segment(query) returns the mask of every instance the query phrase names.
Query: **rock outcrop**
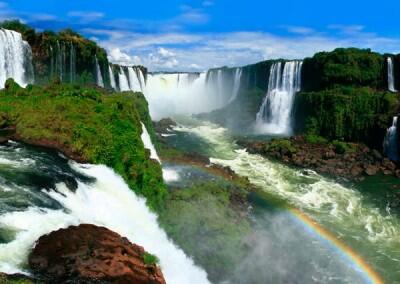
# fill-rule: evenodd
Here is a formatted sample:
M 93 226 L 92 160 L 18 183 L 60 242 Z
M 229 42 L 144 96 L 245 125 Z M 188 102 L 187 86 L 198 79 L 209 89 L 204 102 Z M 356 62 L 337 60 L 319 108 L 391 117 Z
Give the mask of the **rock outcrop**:
M 130 243 L 129 240 L 103 227 L 99 227 L 94 225 L 83 224 L 78 226 L 72 226 L 66 229 L 61 229 L 41 237 L 34 248 L 29 257 L 29 264 L 34 274 L 41 280 L 47 283 L 117 283 L 123 284 L 127 283 L 146 284 L 166 284 L 161 271 L 155 262 L 156 258 L 145 252 L 143 248 L 137 245 Z
M 386 175 L 394 175 L 400 177 L 400 171 L 396 164 L 381 155 L 378 151 L 371 149 L 364 145 L 351 143 L 343 143 L 339 142 L 336 146 L 330 143 L 311 143 L 306 140 L 304 136 L 298 136 L 287 139 L 279 139 L 268 141 L 251 141 L 241 140 L 236 142 L 246 148 L 251 153 L 260 154 L 266 157 L 275 159 L 290 165 L 300 167 L 313 169 L 320 173 L 329 175 L 337 178 L 340 177 L 357 181 L 362 179 L 366 176 L 372 176 L 380 173 Z M 342 148 L 348 145 L 352 148 L 346 150 Z

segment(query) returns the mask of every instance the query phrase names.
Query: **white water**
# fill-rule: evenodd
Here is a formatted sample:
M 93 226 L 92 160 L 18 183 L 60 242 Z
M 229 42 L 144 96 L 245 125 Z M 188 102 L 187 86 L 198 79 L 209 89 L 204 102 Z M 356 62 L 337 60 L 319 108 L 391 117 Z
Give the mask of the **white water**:
M 150 150 L 150 158 L 155 160 L 159 162 L 161 165 L 161 161 L 157 153 L 154 145 L 151 140 L 151 138 L 144 124 L 141 121 L 142 129 L 142 133 L 141 138 L 146 149 Z
M 301 88 L 301 75 L 302 61 L 293 61 L 284 63 L 283 71 L 282 69 L 282 62 L 274 63 L 270 71 L 268 90 L 256 118 L 256 130 L 261 133 L 282 134 L 290 134 L 292 130 L 291 125 L 291 114 L 295 95 Z
M 24 87 L 28 84 L 33 82 L 33 78 L 32 55 L 31 49 L 28 43 L 23 40 L 21 34 L 10 30 L 0 29 L 0 88 L 3 88 L 5 83 L 7 79 L 12 78 L 20 85 Z
M 96 179 L 94 183 L 89 184 L 78 182 L 78 188 L 74 194 L 63 183 L 57 185 L 57 191 L 52 191 L 45 193 L 61 204 L 65 210 L 55 210 L 32 207 L 25 211 L 10 212 L 0 216 L 0 223 L 2 227 L 9 227 L 18 231 L 15 239 L 7 244 L 0 244 L 0 271 L 8 273 L 20 272 L 23 265 L 26 261 L 28 252 L 40 236 L 55 230 L 82 223 L 88 223 L 106 227 L 128 238 L 131 242 L 141 245 L 148 251 L 156 255 L 160 260 L 160 264 L 167 283 L 209 283 L 206 273 L 200 268 L 195 266 L 192 260 L 188 257 L 168 239 L 165 233 L 158 225 L 156 215 L 150 212 L 142 198 L 138 198 L 129 188 L 121 177 L 105 166 L 83 165 L 71 163 L 72 167 L 78 172 Z
M 120 67 L 120 71 L 118 75 L 119 79 L 119 88 L 121 92 L 128 91 L 130 90 L 128 79 L 125 72 L 124 71 L 122 67 Z
M 104 83 L 103 78 L 97 57 L 98 56 L 95 56 L 96 72 L 96 79 L 97 85 L 104 88 Z
M 130 90 L 136 92 L 141 92 L 142 90 L 139 76 L 137 70 L 132 67 L 128 67 L 129 80 Z M 139 72 L 141 72 L 140 70 Z
M 394 77 L 395 77 L 393 65 L 393 61 L 391 57 L 389 57 L 387 58 L 388 70 L 388 87 L 389 91 L 393 92 L 397 92 L 397 90 L 395 88 L 395 81 Z
M 393 119 L 392 125 L 391 127 L 387 129 L 387 131 L 383 146 L 385 155 L 390 159 L 393 161 L 398 161 L 399 157 L 398 156 L 399 143 L 399 139 L 397 131 L 397 124 L 398 118 L 396 115 Z
M 334 234 L 341 240 L 361 254 L 364 258 L 376 268 L 385 269 L 389 263 L 392 268 L 400 265 L 400 253 L 398 249 L 400 245 L 400 222 L 396 214 L 391 215 L 388 211 L 383 210 L 368 198 L 368 195 L 351 187 L 344 186 L 332 180 L 319 175 L 311 170 L 300 170 L 291 168 L 276 162 L 271 161 L 258 155 L 250 154 L 244 149 L 237 149 L 228 130 L 209 123 L 202 123 L 201 125 L 181 126 L 175 130 L 195 135 L 208 144 L 211 149 L 216 149 L 215 155 L 211 157 L 211 162 L 223 166 L 228 166 L 238 174 L 249 178 L 249 181 L 269 194 L 287 202 L 294 207 L 299 209 Z M 399 270 L 393 270 L 391 277 L 400 274 Z
M 115 90 L 117 90 L 117 87 L 114 74 L 112 69 L 111 65 L 109 65 L 109 69 L 110 83 L 111 87 Z
M 234 79 L 234 83 L 232 95 L 228 102 L 228 104 L 233 102 L 234 101 L 235 101 L 238 96 L 240 89 L 241 82 L 242 70 L 241 68 L 236 68 L 235 73 Z

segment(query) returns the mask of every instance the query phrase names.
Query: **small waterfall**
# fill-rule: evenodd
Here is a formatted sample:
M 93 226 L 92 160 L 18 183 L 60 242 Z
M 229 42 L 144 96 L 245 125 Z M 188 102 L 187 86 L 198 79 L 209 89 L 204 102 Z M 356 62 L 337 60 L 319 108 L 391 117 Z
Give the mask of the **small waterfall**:
M 240 68 L 236 68 L 235 72 L 234 81 L 233 90 L 231 98 L 230 98 L 228 103 L 230 103 L 234 101 L 238 96 L 240 88 L 242 72 L 242 69 Z
M 115 90 L 117 90 L 117 88 L 114 74 L 112 68 L 111 64 L 109 64 L 109 71 L 110 81 L 111 87 Z
M 97 85 L 104 88 L 104 83 L 101 71 L 97 57 L 98 56 L 95 56 L 96 72 L 96 81 Z
M 146 83 L 144 75 L 141 69 L 142 68 L 137 67 L 137 70 L 136 70 L 139 75 L 138 76 L 141 88 L 142 93 L 145 88 L 146 84 Z
M 71 83 L 75 82 L 76 76 L 76 51 L 75 47 L 71 41 L 70 46 L 70 55 L 69 53 L 70 58 L 69 62 L 70 68 L 70 83 Z
M 128 67 L 129 81 L 130 90 L 134 92 L 141 92 L 142 90 L 140 81 L 138 72 L 133 68 L 135 67 Z
M 0 88 L 3 88 L 5 83 L 7 79 L 12 78 L 20 85 L 24 87 L 28 84 L 33 82 L 33 77 L 32 54 L 31 48 L 27 42 L 23 41 L 21 34 L 10 30 L 0 29 Z
M 296 92 L 300 91 L 301 87 L 301 75 L 302 61 L 292 61 L 284 63 L 283 71 L 281 62 L 274 63 L 271 68 L 270 73 L 267 93 L 256 117 L 256 127 L 260 132 L 278 134 L 289 134 L 291 131 L 291 113 L 294 100 L 294 96 Z
M 387 58 L 388 72 L 388 87 L 389 91 L 393 92 L 397 92 L 397 90 L 395 88 L 395 82 L 394 77 L 395 77 L 393 65 L 393 61 L 391 57 L 389 57 Z
M 161 161 L 157 153 L 154 145 L 151 140 L 151 138 L 144 124 L 141 121 L 142 129 L 142 133 L 141 138 L 146 149 L 150 150 L 150 158 L 155 160 L 159 162 L 161 165 Z
M 392 125 L 387 131 L 383 146 L 385 155 L 391 160 L 397 162 L 399 159 L 398 153 L 399 147 L 399 141 L 397 131 L 397 124 L 398 118 L 396 115 L 393 119 Z
M 120 71 L 118 76 L 119 80 L 119 88 L 121 92 L 128 91 L 130 91 L 129 82 L 125 72 L 122 67 L 120 67 Z

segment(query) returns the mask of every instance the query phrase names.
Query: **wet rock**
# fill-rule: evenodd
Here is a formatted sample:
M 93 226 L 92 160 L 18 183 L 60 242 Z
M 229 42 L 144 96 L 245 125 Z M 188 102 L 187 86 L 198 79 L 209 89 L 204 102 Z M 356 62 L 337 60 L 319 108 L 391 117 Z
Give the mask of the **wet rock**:
M 333 150 L 330 150 L 326 152 L 325 153 L 323 156 L 324 159 L 331 159 L 335 158 L 336 154 Z
M 385 158 L 382 163 L 382 166 L 389 170 L 394 171 L 396 168 L 396 164 L 395 164 L 391 161 L 389 159 Z
M 384 158 L 383 157 L 380 152 L 374 149 L 373 149 L 371 153 L 374 158 L 379 161 L 380 161 Z
M 145 250 L 140 246 L 130 243 L 129 240 L 103 227 L 84 224 L 85 225 L 73 226 L 66 229 L 61 229 L 41 237 L 38 241 L 35 247 L 29 256 L 29 264 L 34 274 L 47 283 L 90 283 L 95 280 L 98 283 L 115 283 L 122 284 L 126 283 L 149 284 L 165 284 L 165 281 L 159 268 L 153 263 L 145 263 Z
M 363 172 L 363 169 L 357 165 L 355 165 L 351 168 L 350 172 L 353 177 L 355 177 L 359 175 Z
M 161 120 L 157 122 L 154 122 L 154 127 L 156 132 L 159 133 L 165 133 L 170 132 L 173 127 L 177 125 L 177 123 L 173 120 L 170 118 L 161 119 Z
M 376 174 L 377 174 L 378 170 L 379 170 L 378 167 L 377 167 L 373 165 L 367 165 L 365 171 L 366 174 L 370 176 L 372 176 Z

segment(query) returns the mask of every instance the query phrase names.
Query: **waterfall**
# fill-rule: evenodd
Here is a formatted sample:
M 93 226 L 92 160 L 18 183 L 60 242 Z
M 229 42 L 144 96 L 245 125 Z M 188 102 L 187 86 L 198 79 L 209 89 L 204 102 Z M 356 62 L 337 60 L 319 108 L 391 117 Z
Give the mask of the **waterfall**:
M 97 57 L 96 55 L 95 57 L 96 73 L 96 81 L 97 85 L 103 88 L 104 88 L 104 83 L 101 71 Z
M 128 67 L 129 81 L 130 90 L 134 92 L 141 92 L 142 90 L 140 81 L 139 77 L 139 73 L 133 68 L 135 67 Z
M 393 65 L 393 61 L 391 57 L 389 57 L 387 58 L 388 72 L 388 87 L 389 91 L 393 92 L 397 92 L 397 90 L 395 88 L 395 82 L 394 77 L 395 77 Z
M 159 119 L 180 114 L 186 115 L 191 114 L 195 114 L 212 111 L 221 106 L 217 87 L 206 77 L 210 77 L 205 73 L 175 73 L 163 74 L 159 73 L 157 74 L 148 74 L 145 88 L 143 92 L 149 104 L 150 112 L 153 119 Z
M 151 138 L 144 124 L 141 121 L 142 129 L 142 133 L 141 138 L 143 142 L 145 148 L 149 150 L 150 152 L 150 158 L 153 159 L 157 161 L 161 164 L 161 161 L 157 153 L 154 145 L 151 140 Z
M 121 92 L 128 91 L 130 90 L 128 79 L 125 72 L 122 67 L 120 67 L 120 71 L 118 75 L 119 81 L 119 88 Z
M 235 72 L 234 81 L 233 90 L 231 98 L 230 98 L 228 103 L 232 103 L 238 96 L 240 89 L 241 79 L 242 73 L 242 69 L 240 68 L 236 68 Z
M 70 44 L 70 55 L 69 53 L 70 58 L 69 62 L 70 68 L 70 83 L 71 83 L 75 82 L 76 76 L 76 52 L 75 47 L 71 41 Z
M 53 231 L 73 225 L 84 223 L 107 227 L 111 230 L 127 238 L 132 242 L 141 246 L 147 251 L 159 257 L 161 268 L 167 283 L 182 284 L 190 283 L 197 284 L 208 284 L 206 271 L 195 265 L 189 257 L 171 241 L 157 223 L 157 216 L 149 210 L 144 199 L 136 195 L 129 187 L 124 180 L 111 169 L 101 165 L 78 164 L 72 161 L 61 160 L 57 155 L 46 152 L 40 152 L 15 145 L 16 149 L 0 149 L 0 170 L 1 174 L 0 187 L 9 193 L 10 198 L 0 198 L 0 222 L 2 230 L 8 230 L 16 233 L 10 234 L 10 240 L 0 244 L 0 271 L 11 274 L 25 272 L 27 257 L 38 238 Z M 77 190 L 70 190 L 65 183 L 72 178 L 77 182 Z M 43 190 L 41 181 L 45 175 L 49 182 L 49 188 Z M 18 177 L 5 174 L 9 171 L 16 173 Z
M 137 71 L 140 84 L 141 88 L 142 93 L 145 88 L 146 84 L 144 75 L 141 69 L 142 68 L 137 67 L 136 71 Z
M 274 63 L 271 68 L 270 73 L 267 93 L 256 117 L 256 126 L 257 130 L 263 133 L 280 134 L 290 134 L 291 130 L 291 113 L 294 100 L 294 96 L 296 92 L 300 91 L 301 87 L 301 75 L 302 61 L 291 61 L 283 64 L 280 62 Z
M 394 117 L 393 118 L 392 125 L 387 131 L 383 146 L 385 155 L 390 159 L 397 162 L 399 159 L 398 153 L 399 147 L 399 141 L 397 131 L 397 125 L 398 117 L 396 116 Z
M 109 64 L 109 71 L 110 81 L 111 87 L 115 90 L 117 90 L 116 82 L 115 79 L 114 72 L 113 72 L 111 64 Z
M 28 84 L 33 82 L 32 52 L 29 44 L 25 41 L 23 41 L 21 34 L 10 30 L 0 29 L 0 88 L 3 88 L 5 83 L 7 79 L 12 78 L 20 85 L 24 87 Z

